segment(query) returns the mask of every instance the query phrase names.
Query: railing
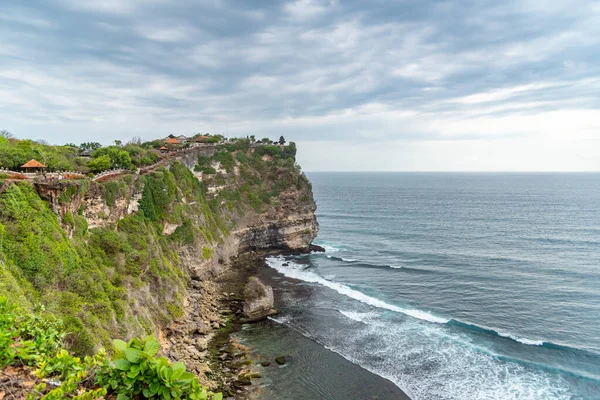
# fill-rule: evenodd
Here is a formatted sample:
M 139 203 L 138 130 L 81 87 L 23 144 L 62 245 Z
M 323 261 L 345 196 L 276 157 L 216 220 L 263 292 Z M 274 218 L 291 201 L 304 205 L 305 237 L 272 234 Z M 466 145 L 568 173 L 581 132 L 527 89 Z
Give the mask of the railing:
M 119 175 L 127 171 L 129 171 L 125 169 L 114 169 L 110 170 L 107 170 L 100 173 L 96 175 L 92 178 L 92 181 L 97 181 L 108 176 Z
M 35 179 L 48 180 L 59 179 L 57 180 L 66 179 L 83 179 L 87 177 L 79 172 L 73 171 L 65 171 L 43 172 L 37 172 L 33 173 L 29 172 L 19 172 L 0 168 L 0 175 L 9 175 L 9 179 Z
M 8 169 L 0 168 L 0 175 L 8 175 L 9 179 L 48 180 L 77 179 L 83 179 L 88 178 L 83 173 L 73 171 L 38 172 L 34 173 L 13 171 Z M 191 147 L 162 154 L 162 158 L 154 164 L 136 169 L 136 174 L 145 174 L 151 172 L 157 168 L 167 164 L 169 158 L 196 152 L 199 150 L 217 146 L 217 144 L 209 143 L 194 143 Z M 93 176 L 90 180 L 97 181 L 112 176 L 120 175 L 131 170 L 123 169 L 110 169 L 102 172 Z

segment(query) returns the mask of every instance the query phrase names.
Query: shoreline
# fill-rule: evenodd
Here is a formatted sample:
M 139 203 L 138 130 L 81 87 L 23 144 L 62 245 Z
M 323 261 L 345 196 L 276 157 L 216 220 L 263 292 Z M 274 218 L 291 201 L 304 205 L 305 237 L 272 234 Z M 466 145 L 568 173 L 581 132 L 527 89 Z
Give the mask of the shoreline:
M 249 252 L 241 253 L 231 264 L 226 273 L 214 280 L 221 289 L 221 296 L 216 300 L 220 307 L 230 310 L 227 322 L 217 330 L 207 346 L 212 359 L 210 365 L 224 394 L 244 399 L 254 399 L 305 398 L 308 393 L 317 398 L 338 399 L 354 398 L 391 399 L 410 400 L 409 396 L 391 381 L 374 373 L 328 349 L 312 339 L 283 324 L 268 320 L 245 324 L 241 322 L 244 285 L 250 276 L 257 276 L 266 284 L 275 287 L 274 282 L 267 277 L 278 274 L 266 264 L 265 257 L 274 254 L 288 254 L 292 252 Z M 274 361 L 277 356 L 285 356 L 288 361 L 280 366 Z M 253 340 L 247 336 L 252 330 L 256 334 Z M 260 365 L 266 361 L 271 364 L 267 367 Z M 294 386 L 302 381 L 301 386 Z

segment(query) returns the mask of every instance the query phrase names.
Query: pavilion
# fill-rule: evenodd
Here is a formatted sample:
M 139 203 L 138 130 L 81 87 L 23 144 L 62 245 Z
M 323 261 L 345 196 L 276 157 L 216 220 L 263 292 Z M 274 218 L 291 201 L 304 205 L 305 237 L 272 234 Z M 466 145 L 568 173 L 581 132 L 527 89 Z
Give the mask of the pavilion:
M 24 169 L 28 172 L 40 172 L 44 169 L 48 167 L 34 159 L 32 159 L 20 167 Z

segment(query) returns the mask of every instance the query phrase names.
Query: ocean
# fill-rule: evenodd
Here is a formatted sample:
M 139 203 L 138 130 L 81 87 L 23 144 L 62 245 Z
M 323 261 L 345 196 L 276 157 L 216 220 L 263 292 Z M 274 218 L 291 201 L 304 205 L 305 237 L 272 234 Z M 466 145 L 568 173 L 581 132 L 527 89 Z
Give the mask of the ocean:
M 600 173 L 309 173 L 318 207 L 319 235 L 315 242 L 327 251 L 303 256 L 269 257 L 267 261 L 281 314 L 273 320 L 363 368 L 394 383 L 413 400 L 454 399 L 600 399 Z

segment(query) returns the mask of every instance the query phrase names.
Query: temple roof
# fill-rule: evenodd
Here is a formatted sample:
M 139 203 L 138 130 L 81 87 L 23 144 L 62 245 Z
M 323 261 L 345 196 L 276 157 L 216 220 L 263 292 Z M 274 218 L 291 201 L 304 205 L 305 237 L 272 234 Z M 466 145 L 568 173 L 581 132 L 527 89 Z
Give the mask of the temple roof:
M 32 159 L 25 164 L 20 167 L 24 168 L 47 168 L 47 166 L 41 163 L 34 159 Z

